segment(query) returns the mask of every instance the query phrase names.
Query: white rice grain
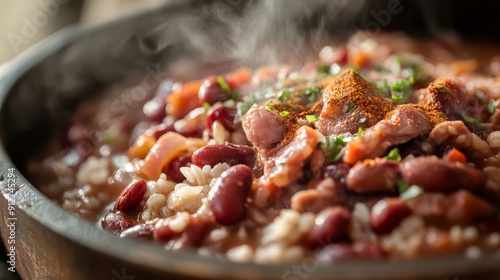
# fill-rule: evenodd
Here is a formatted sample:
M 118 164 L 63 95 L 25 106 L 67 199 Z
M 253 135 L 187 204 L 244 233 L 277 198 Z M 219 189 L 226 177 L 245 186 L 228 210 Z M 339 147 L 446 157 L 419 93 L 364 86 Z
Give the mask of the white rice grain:
M 488 135 L 487 140 L 488 143 L 492 149 L 499 150 L 500 148 L 500 131 L 494 131 Z
M 101 185 L 106 183 L 110 175 L 109 166 L 109 158 L 98 158 L 91 156 L 81 165 L 76 175 L 78 185 L 82 186 L 87 183 L 95 185 Z
M 189 223 L 189 214 L 185 212 L 178 212 L 174 219 L 170 221 L 168 225 L 169 227 L 172 231 L 180 233 L 181 232 L 186 228 Z
M 254 256 L 254 252 L 253 250 L 250 246 L 246 245 L 242 245 L 230 249 L 227 253 L 227 257 L 231 260 L 237 262 L 251 262 Z

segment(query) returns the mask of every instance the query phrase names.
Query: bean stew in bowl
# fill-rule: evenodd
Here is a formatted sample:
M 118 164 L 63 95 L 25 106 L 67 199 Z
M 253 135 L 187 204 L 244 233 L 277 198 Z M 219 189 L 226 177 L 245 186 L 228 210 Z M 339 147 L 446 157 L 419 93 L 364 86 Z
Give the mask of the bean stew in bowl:
M 28 164 L 31 181 L 46 195 L 65 209 L 121 237 L 146 239 L 168 250 L 193 250 L 203 256 L 226 258 L 234 262 L 278 263 L 298 262 L 312 256 L 321 263 L 367 260 L 399 260 L 458 255 L 476 259 L 500 250 L 500 75 L 498 57 L 484 55 L 464 57 L 457 45 L 414 40 L 394 34 L 374 37 L 356 33 L 347 43 L 323 47 L 316 60 L 302 65 L 269 65 L 256 68 L 238 68 L 224 73 L 214 72 L 199 80 L 181 82 L 166 78 L 152 93 L 129 98 L 137 87 L 120 86 L 79 105 L 65 131 Z

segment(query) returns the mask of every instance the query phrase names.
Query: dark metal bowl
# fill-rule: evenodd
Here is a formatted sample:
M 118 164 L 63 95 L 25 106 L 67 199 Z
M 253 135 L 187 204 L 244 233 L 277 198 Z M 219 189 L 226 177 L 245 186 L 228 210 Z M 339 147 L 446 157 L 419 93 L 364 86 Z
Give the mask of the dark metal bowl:
M 246 279 L 458 279 L 498 279 L 500 274 L 500 254 L 491 255 L 474 260 L 457 257 L 395 262 L 372 262 L 320 265 L 312 258 L 296 264 L 265 265 L 233 263 L 223 259 L 201 257 L 192 252 L 170 252 L 153 243 L 119 238 L 67 212 L 43 195 L 23 176 L 25 160 L 50 136 L 51 128 L 56 127 L 67 115 L 67 110 L 93 89 L 124 78 L 124 74 L 103 72 L 106 61 L 89 46 L 114 30 L 122 30 L 136 19 L 155 18 L 153 12 L 92 29 L 68 28 L 33 48 L 0 69 L 0 131 L 1 135 L 0 152 L 0 195 L 1 235 L 9 253 L 14 245 L 16 271 L 25 279 L 141 279 L 182 278 L 225 279 L 229 278 Z M 181 13 L 193 8 L 178 0 L 162 10 L 172 15 Z M 162 60 L 165 64 L 171 60 L 150 51 L 149 62 Z M 169 51 L 190 54 L 190 50 L 171 45 Z M 144 69 L 144 64 L 130 66 L 129 70 Z M 90 62 L 80 56 L 98 57 Z M 74 64 L 86 65 L 75 72 Z M 123 55 L 113 59 L 126 60 L 130 58 Z M 100 45 L 105 47 L 114 45 L 108 42 Z M 49 82 L 53 80 L 60 81 L 59 85 Z M 76 77 L 76 82 L 71 80 L 67 76 Z M 9 223 L 14 223 L 15 227 L 8 228 Z M 134 52 L 130 48 L 122 53 Z M 81 59 L 70 60 L 76 56 Z

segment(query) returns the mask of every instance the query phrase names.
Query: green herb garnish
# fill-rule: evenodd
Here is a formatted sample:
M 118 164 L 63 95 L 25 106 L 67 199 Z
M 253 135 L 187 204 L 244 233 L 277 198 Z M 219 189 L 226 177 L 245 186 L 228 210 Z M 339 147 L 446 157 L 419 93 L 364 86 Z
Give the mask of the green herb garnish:
M 291 98 L 291 93 L 295 90 L 291 89 L 284 89 L 279 92 L 277 97 L 280 102 L 284 103 Z
M 322 89 L 320 87 L 312 86 L 305 89 L 304 88 L 303 94 L 307 96 L 310 103 L 313 103 L 317 101 L 320 97 L 322 93 Z
M 362 124 L 366 122 L 367 118 L 365 117 L 361 117 L 358 122 L 360 124 Z
M 278 114 L 282 117 L 285 117 L 289 115 L 290 114 L 289 111 L 284 110 L 286 111 L 282 111 Z
M 226 82 L 222 76 L 218 76 L 216 80 L 218 84 L 221 88 L 230 98 L 231 99 L 236 100 L 238 99 L 238 95 L 236 91 L 232 90 L 232 89 L 228 83 Z
M 351 102 L 348 103 L 347 111 L 346 111 L 347 113 L 351 111 L 355 106 L 355 103 L 351 101 Z
M 338 162 L 342 157 L 344 153 L 346 148 L 345 149 L 346 144 L 350 142 L 353 139 L 346 137 L 342 136 L 332 137 L 326 136 L 325 138 L 325 142 L 320 145 L 320 147 L 324 153 L 326 158 L 327 163 L 328 162 Z
M 410 79 L 406 80 L 399 80 L 392 82 L 389 86 L 391 93 L 391 99 L 398 103 L 398 104 L 402 104 L 407 103 L 407 101 L 411 98 L 412 94 L 412 89 L 414 82 L 413 76 L 411 76 Z
M 400 195 L 400 198 L 404 200 L 409 200 L 414 198 L 418 196 L 424 192 L 424 190 L 420 187 L 416 185 L 411 185 L 411 186 L 407 184 L 403 181 L 398 179 L 397 184 Z
M 318 116 L 314 115 L 306 115 L 305 117 L 308 122 L 313 123 L 318 121 L 319 120 Z
M 386 158 L 390 160 L 397 161 L 401 161 L 401 156 L 399 152 L 398 148 L 393 148 L 395 149 L 392 149 L 389 153 Z
M 266 105 L 268 109 L 272 110 L 275 109 L 275 104 L 271 103 L 267 103 Z
M 207 112 L 211 107 L 211 106 L 208 102 L 204 102 L 202 106 Z
M 357 136 L 359 137 L 364 133 L 364 129 L 361 127 L 358 128 Z
M 499 100 L 493 101 L 490 102 L 487 107 L 487 113 L 491 115 L 493 115 L 495 113 L 496 109 L 500 103 L 500 98 Z
M 329 74 L 330 66 L 322 64 L 318 64 L 316 68 L 318 74 Z
M 477 119 L 463 114 L 459 114 L 459 119 L 460 119 L 467 125 L 469 125 L 481 130 L 485 128 L 484 127 L 481 122 Z

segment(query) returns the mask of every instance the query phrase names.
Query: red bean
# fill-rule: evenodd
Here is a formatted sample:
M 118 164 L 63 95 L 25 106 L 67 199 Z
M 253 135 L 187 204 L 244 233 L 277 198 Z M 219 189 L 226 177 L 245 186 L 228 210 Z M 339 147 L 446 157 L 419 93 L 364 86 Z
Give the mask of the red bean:
M 378 234 L 385 234 L 390 232 L 399 225 L 402 220 L 408 216 L 411 215 L 411 211 L 408 205 L 402 200 L 398 198 L 387 198 L 377 202 L 373 207 L 371 211 L 370 220 L 371 226 L 373 231 Z
M 329 245 L 320 250 L 316 255 L 316 259 L 321 262 L 326 263 L 331 263 L 355 260 L 358 259 L 377 260 L 386 258 L 387 254 L 376 241 L 359 241 L 352 244 L 335 244 Z
M 349 172 L 350 168 L 349 166 L 343 163 L 336 163 L 338 164 L 333 164 L 327 165 L 324 169 L 325 178 L 326 177 L 330 177 L 334 179 L 343 183 L 345 182 L 345 178 Z
M 253 179 L 253 172 L 247 165 L 236 165 L 225 171 L 216 182 L 209 194 L 209 198 L 210 208 L 213 214 L 215 220 L 218 224 L 227 226 L 235 224 L 239 222 L 244 218 L 246 209 L 245 205 L 247 197 L 250 191 Z
M 317 253 L 316 258 L 319 262 L 326 263 L 332 263 L 352 260 L 356 259 L 357 255 L 351 247 L 350 245 L 346 244 L 333 244 L 327 246 L 322 249 Z
M 232 166 L 240 164 L 244 164 L 253 167 L 256 160 L 256 153 L 255 149 L 245 145 L 225 144 L 227 145 L 212 145 L 203 147 L 194 152 L 192 159 L 192 163 L 200 167 L 207 165 L 214 166 L 219 163 L 226 163 Z
M 147 119 L 153 122 L 161 122 L 166 116 L 166 109 L 165 98 L 155 97 L 144 104 L 143 108 L 143 112 Z
M 106 214 L 101 220 L 101 224 L 103 228 L 103 229 L 114 232 L 114 233 L 118 234 L 131 227 L 134 225 L 133 221 L 127 216 L 120 212 L 113 212 Z
M 434 192 L 451 192 L 458 189 L 466 189 L 473 192 L 483 190 L 487 180 L 487 176 L 483 171 L 458 163 L 450 163 L 434 156 L 425 156 L 410 159 L 403 161 L 400 165 L 402 174 L 405 182 L 411 185 L 414 184 L 422 187 L 425 191 Z
M 182 167 L 186 167 L 191 165 L 191 157 L 189 156 L 181 156 L 170 162 L 165 171 L 166 174 L 168 179 L 178 183 L 182 182 L 185 178 L 185 176 L 180 172 L 180 168 Z
M 171 230 L 170 226 L 169 228 L 169 223 L 176 217 L 174 216 L 159 220 L 155 225 L 153 235 L 155 240 L 160 240 L 166 242 L 171 240 L 177 233 Z
M 209 228 L 209 223 L 204 220 L 200 218 L 195 216 L 191 216 L 187 227 L 184 231 L 179 240 L 180 248 L 191 247 L 198 247 L 202 243 L 203 239 Z
M 198 93 L 198 97 L 201 103 L 207 103 L 211 105 L 216 103 L 225 101 L 229 99 L 229 97 L 226 92 L 222 89 L 217 81 L 217 76 L 210 76 L 203 82 Z
M 154 229 L 153 225 L 149 224 L 139 224 L 135 226 L 128 229 L 124 231 L 120 234 L 120 237 L 138 238 L 145 239 L 149 239 L 147 240 L 153 239 L 153 235 Z
M 347 239 L 351 217 L 351 213 L 343 207 L 337 206 L 335 207 L 328 208 L 319 213 L 315 220 L 315 223 L 308 237 L 308 243 L 311 248 L 315 248 L 324 245 L 341 241 Z
M 213 107 L 213 108 L 209 110 L 206 122 L 206 127 L 211 130 L 212 128 L 212 124 L 217 121 L 228 131 L 233 132 L 236 128 L 235 117 L 236 113 L 236 109 L 222 105 Z
M 348 190 L 360 193 L 387 192 L 392 191 L 399 176 L 399 166 L 397 162 L 384 159 L 369 159 L 358 163 L 350 170 L 346 178 L 346 183 Z
M 378 242 L 374 241 L 359 241 L 352 244 L 352 249 L 358 257 L 366 259 L 376 260 L 379 259 L 383 259 L 387 257 L 387 254 Z
M 116 201 L 114 208 L 116 210 L 123 211 L 132 210 L 138 207 L 144 196 L 147 190 L 147 185 L 146 181 L 141 179 L 133 182 L 120 194 Z

